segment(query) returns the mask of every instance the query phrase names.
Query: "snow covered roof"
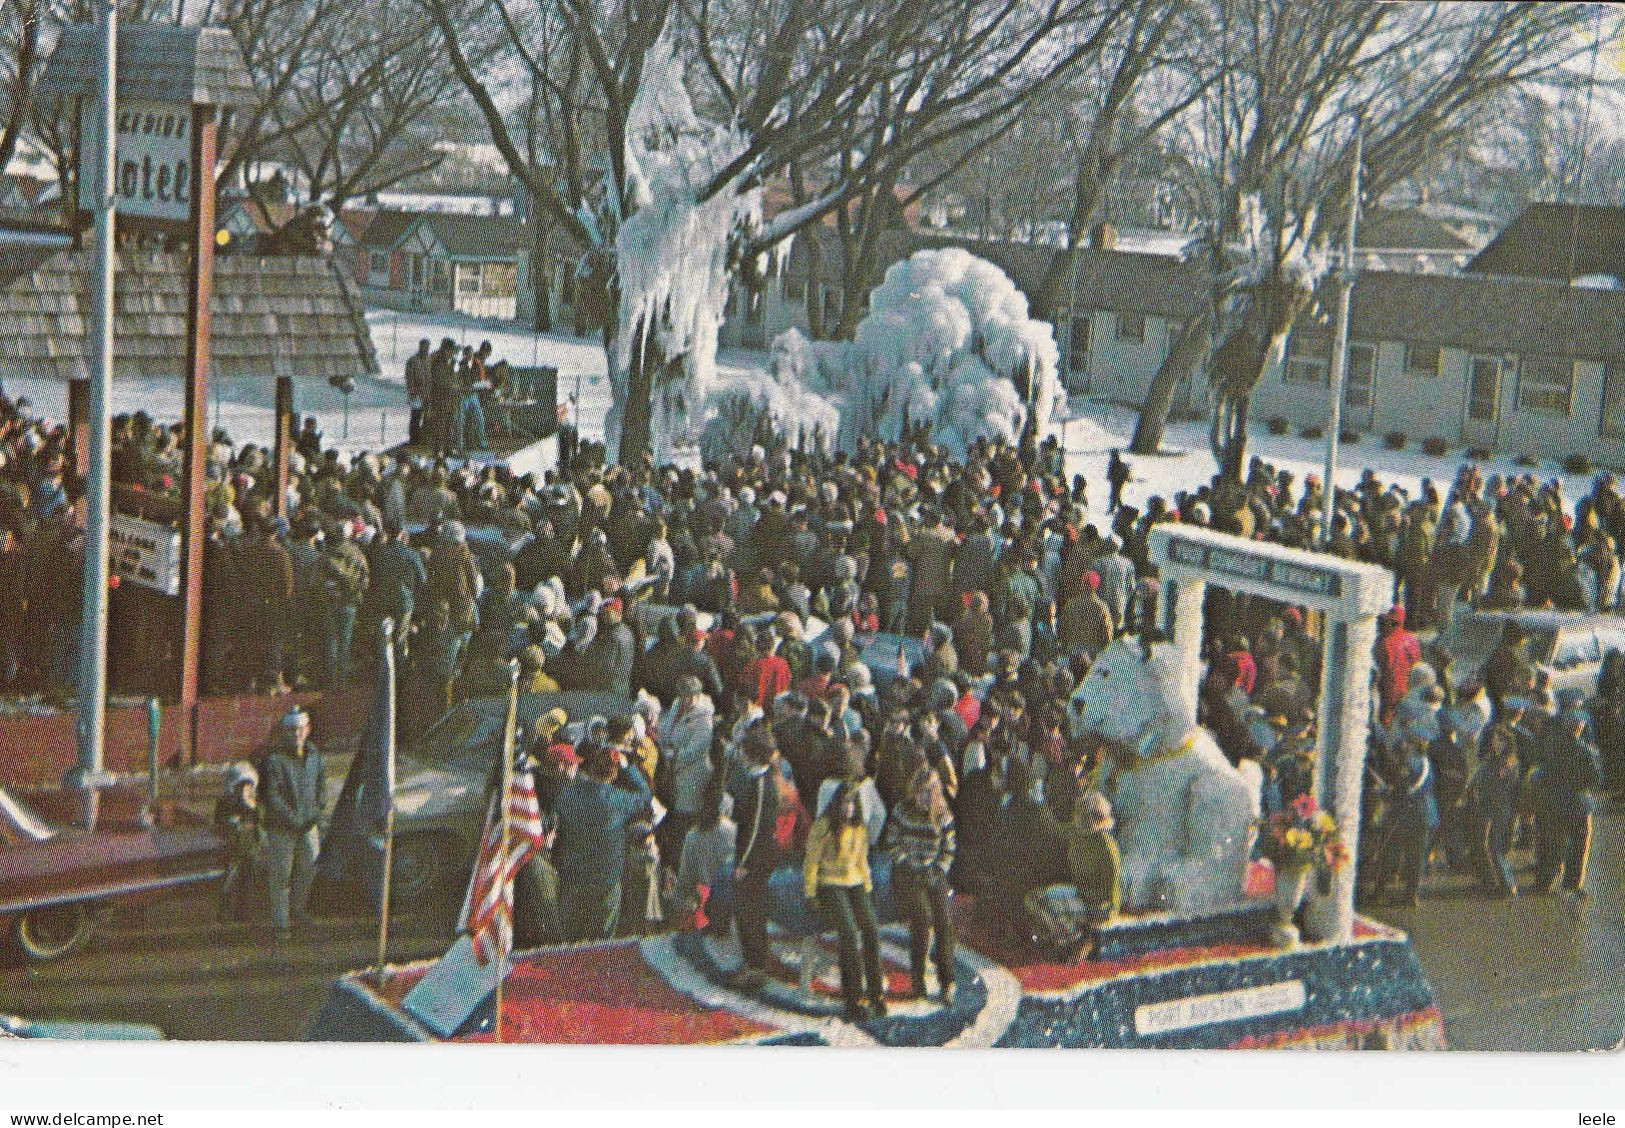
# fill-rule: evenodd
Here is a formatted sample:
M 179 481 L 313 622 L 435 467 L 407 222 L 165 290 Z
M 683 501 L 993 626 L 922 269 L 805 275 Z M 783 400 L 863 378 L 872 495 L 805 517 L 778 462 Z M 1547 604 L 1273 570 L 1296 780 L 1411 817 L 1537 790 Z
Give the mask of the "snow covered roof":
M 267 378 L 284 375 L 304 380 L 376 374 L 379 369 L 359 297 L 330 260 L 317 257 L 227 255 L 217 256 L 212 306 L 211 377 Z M 90 278 L 88 253 L 34 245 L 0 244 L 0 380 L 22 377 L 74 378 L 88 375 Z M 120 256 L 115 297 L 115 368 L 118 378 L 171 375 L 180 380 L 185 362 L 187 261 L 181 256 L 127 253 Z
M 1469 264 L 1468 271 L 1476 273 L 1566 280 L 1586 274 L 1608 274 L 1625 277 L 1625 207 L 1552 203 L 1532 203 Z

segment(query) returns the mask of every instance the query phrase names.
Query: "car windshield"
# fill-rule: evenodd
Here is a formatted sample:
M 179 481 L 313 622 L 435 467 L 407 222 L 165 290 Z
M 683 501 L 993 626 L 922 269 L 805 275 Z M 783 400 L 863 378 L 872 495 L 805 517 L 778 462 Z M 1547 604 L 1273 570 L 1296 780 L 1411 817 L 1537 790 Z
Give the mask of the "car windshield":
M 443 765 L 463 759 L 484 746 L 501 733 L 504 718 L 496 713 L 465 705 L 454 709 L 441 718 L 412 748 L 412 758 L 426 765 Z
M 9 846 L 23 843 L 44 841 L 54 836 L 54 830 L 34 811 L 4 788 L 0 786 L 0 845 Z

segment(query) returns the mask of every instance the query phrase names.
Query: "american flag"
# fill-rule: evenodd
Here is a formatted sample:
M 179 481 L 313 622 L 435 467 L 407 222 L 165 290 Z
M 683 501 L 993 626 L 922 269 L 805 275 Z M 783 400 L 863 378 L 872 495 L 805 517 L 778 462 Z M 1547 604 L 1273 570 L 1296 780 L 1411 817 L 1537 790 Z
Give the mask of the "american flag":
M 458 930 L 469 933 L 475 957 L 482 966 L 505 956 L 512 949 L 513 881 L 529 859 L 540 849 L 543 841 L 543 826 L 533 778 L 529 771 L 513 772 L 507 800 L 507 859 L 502 859 L 502 827 L 496 795 L 492 800 L 472 880 L 463 908 Z

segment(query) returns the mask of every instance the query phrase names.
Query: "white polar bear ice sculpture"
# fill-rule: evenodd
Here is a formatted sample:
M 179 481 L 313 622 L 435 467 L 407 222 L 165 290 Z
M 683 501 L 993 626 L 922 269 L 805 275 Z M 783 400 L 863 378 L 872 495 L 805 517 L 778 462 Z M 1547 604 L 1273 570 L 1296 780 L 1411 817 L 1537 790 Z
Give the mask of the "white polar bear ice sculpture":
M 1106 788 L 1114 804 L 1122 861 L 1123 905 L 1131 911 L 1159 910 L 1187 913 L 1234 905 L 1242 899 L 1259 800 L 1207 731 L 1196 724 L 1183 693 L 1178 651 L 1170 644 L 1155 645 L 1148 654 L 1135 642 L 1120 639 L 1102 651 L 1073 695 L 1074 726 L 1103 738 L 1106 746 Z

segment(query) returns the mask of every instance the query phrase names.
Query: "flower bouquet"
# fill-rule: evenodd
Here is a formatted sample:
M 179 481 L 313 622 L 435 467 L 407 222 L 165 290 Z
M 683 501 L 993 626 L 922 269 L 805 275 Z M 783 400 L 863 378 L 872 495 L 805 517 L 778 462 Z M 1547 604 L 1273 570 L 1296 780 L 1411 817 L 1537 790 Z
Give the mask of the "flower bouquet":
M 1310 869 L 1329 881 L 1331 875 L 1349 862 L 1350 856 L 1334 817 L 1319 808 L 1313 796 L 1300 795 L 1287 809 L 1258 820 L 1256 824 L 1260 832 L 1260 851 L 1278 871 L 1301 868 Z
M 1329 894 L 1332 874 L 1349 862 L 1350 856 L 1334 817 L 1320 809 L 1311 795 L 1297 797 L 1287 809 L 1258 820 L 1261 853 L 1272 863 L 1275 873 L 1276 942 L 1283 947 L 1295 946 L 1299 937 L 1292 921 L 1307 889 L 1310 876 L 1317 876 L 1321 894 Z

